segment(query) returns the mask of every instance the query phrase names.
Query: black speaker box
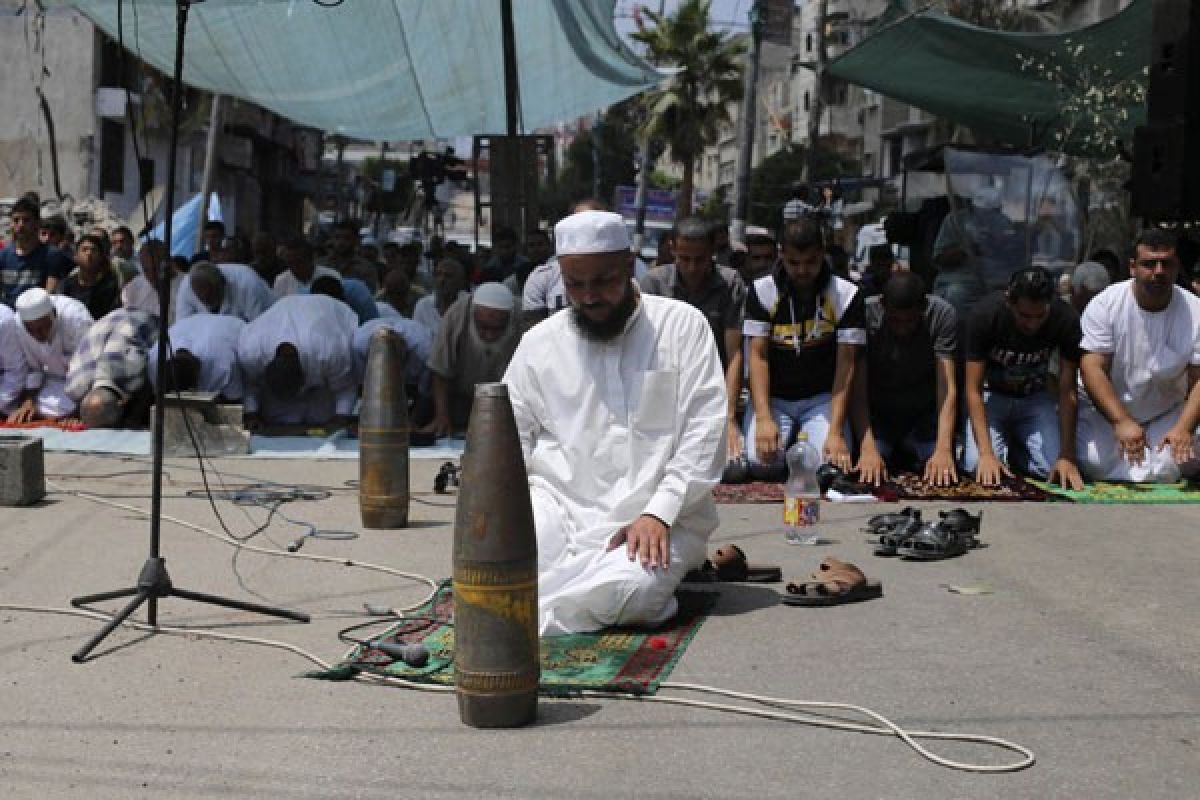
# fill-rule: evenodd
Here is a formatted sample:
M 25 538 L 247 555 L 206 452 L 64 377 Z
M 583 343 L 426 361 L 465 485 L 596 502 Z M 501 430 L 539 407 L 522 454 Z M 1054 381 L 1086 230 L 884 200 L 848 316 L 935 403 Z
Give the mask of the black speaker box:
M 1135 213 L 1149 221 L 1182 221 L 1200 219 L 1200 3 L 1189 0 L 1154 0 L 1151 61 L 1147 94 L 1148 125 L 1136 131 L 1134 144 L 1133 203 Z

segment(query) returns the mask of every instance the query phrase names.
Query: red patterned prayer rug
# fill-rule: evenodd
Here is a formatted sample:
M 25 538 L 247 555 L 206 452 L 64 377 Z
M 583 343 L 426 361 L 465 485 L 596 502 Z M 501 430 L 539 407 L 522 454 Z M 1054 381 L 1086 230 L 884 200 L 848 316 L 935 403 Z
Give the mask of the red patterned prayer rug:
M 673 669 L 716 601 L 717 593 L 681 590 L 677 592 L 680 608 L 676 617 L 657 630 L 611 629 L 595 633 L 541 637 L 541 694 L 568 695 L 585 689 L 633 694 L 654 694 Z M 403 644 L 424 644 L 430 655 L 427 665 L 416 669 L 364 644 L 355 648 L 341 664 L 329 671 L 308 673 L 308 677 L 336 680 L 351 679 L 358 671 L 372 671 L 417 682 L 454 685 L 453 659 L 454 649 L 453 602 L 451 582 L 445 581 L 431 601 L 374 639 Z
M 986 488 L 968 477 L 961 477 L 956 485 L 948 487 L 935 487 L 923 481 L 921 477 L 912 473 L 904 473 L 894 476 L 874 492 L 881 501 L 898 501 L 1007 502 L 1023 501 L 1028 502 L 1071 501 L 1068 497 L 1044 489 L 1020 478 L 1004 478 L 1000 486 Z M 717 504 L 746 504 L 783 503 L 783 485 L 778 483 L 753 482 L 744 484 L 719 484 L 713 491 Z

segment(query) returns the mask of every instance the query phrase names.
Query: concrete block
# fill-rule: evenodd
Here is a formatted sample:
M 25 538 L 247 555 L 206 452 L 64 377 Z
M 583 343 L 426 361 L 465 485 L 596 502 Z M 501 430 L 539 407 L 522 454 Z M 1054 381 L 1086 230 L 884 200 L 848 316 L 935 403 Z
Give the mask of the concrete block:
M 186 457 L 195 455 L 198 445 L 202 454 L 211 456 L 226 455 L 242 455 L 250 453 L 251 434 L 243 427 L 243 407 L 239 404 L 221 404 L 213 403 L 209 405 L 200 404 L 180 406 L 166 405 L 164 409 L 164 455 Z
M 0 506 L 29 506 L 45 497 L 45 483 L 43 441 L 37 437 L 10 435 L 0 435 Z

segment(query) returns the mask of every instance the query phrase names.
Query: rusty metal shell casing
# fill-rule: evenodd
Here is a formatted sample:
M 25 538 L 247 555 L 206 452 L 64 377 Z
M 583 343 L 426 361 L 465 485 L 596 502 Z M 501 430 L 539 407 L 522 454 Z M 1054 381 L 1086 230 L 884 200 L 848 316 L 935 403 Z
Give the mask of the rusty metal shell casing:
M 359 502 L 363 527 L 374 529 L 405 528 L 408 523 L 410 496 L 409 457 L 409 438 L 410 430 L 405 383 L 406 346 L 400 336 L 389 328 L 382 328 L 371 335 L 366 366 L 359 430 Z
M 535 717 L 540 674 L 537 617 L 537 544 L 525 465 L 507 388 L 502 382 L 477 385 L 466 438 L 454 531 L 453 560 L 453 587 L 455 603 L 455 678 L 460 716 L 465 725 L 483 728 L 517 727 L 531 722 Z

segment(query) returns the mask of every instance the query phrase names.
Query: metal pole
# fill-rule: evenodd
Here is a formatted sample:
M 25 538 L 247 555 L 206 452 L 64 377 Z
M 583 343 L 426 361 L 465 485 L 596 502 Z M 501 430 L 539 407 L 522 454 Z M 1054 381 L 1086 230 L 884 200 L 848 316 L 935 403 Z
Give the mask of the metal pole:
M 640 138 L 639 169 L 635 203 L 636 213 L 635 232 L 633 240 L 633 250 L 634 254 L 640 254 L 644 242 L 647 195 L 647 190 L 651 165 L 650 152 L 650 138 L 643 133 Z M 659 0 L 658 14 L 660 19 L 665 12 L 665 0 Z
M 167 329 L 170 301 L 170 257 L 172 242 L 177 154 L 184 85 L 182 80 L 185 34 L 190 3 L 185 0 L 177 2 L 177 33 L 173 80 L 172 110 L 169 141 L 165 201 L 164 242 L 168 256 L 158 267 L 159 327 L 157 374 L 157 394 L 154 409 L 154 421 L 152 447 L 151 527 L 150 558 L 155 559 L 160 557 L 163 464 L 166 369 L 169 357 Z M 156 625 L 157 597 L 149 596 L 147 604 L 147 619 L 150 625 Z
M 763 14 L 760 0 L 756 0 L 750 12 L 752 31 L 749 69 L 745 84 L 742 112 L 742 127 L 735 186 L 734 211 L 730 234 L 732 240 L 739 243 L 743 241 L 748 213 L 750 176 L 753 156 L 757 106 L 757 86 L 759 80 Z
M 522 177 L 522 149 L 518 137 L 520 133 L 519 119 L 520 105 L 519 77 L 516 50 L 512 0 L 501 0 L 501 19 L 502 27 L 507 133 L 514 172 L 510 179 L 515 190 L 517 208 L 515 216 L 510 210 L 500 214 L 501 220 L 511 221 L 515 217 L 521 221 L 518 231 L 524 231 L 523 211 L 526 203 L 525 183 Z M 489 221 L 494 234 L 497 228 L 497 209 L 493 203 Z M 496 156 L 497 148 L 491 148 L 493 170 L 497 162 Z
M 199 223 L 196 234 L 196 248 L 199 249 L 203 239 L 203 229 L 208 218 L 209 204 L 217 145 L 221 128 L 221 106 L 222 94 L 213 94 L 212 99 L 209 129 L 207 134 L 204 166 L 200 191 L 201 201 Z M 209 257 L 215 257 L 214 253 Z

